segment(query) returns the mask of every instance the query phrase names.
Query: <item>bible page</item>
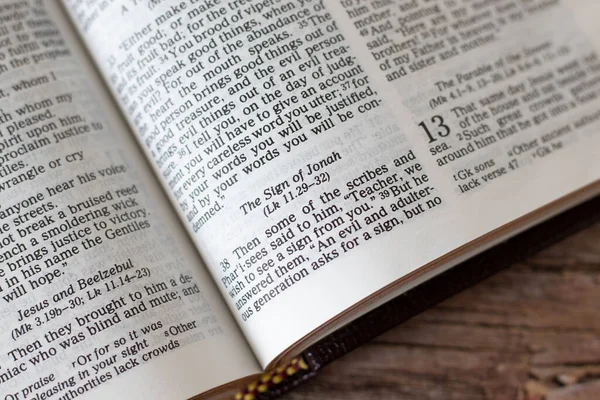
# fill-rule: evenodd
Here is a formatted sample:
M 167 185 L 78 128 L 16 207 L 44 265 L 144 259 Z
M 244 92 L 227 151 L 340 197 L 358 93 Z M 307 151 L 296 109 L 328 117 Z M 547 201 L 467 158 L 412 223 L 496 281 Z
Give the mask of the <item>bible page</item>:
M 496 230 L 517 231 L 506 225 L 560 199 L 565 207 L 574 192 L 587 187 L 578 199 L 596 194 L 600 168 L 598 127 L 600 67 L 593 21 L 585 15 L 597 15 L 600 7 L 591 1 L 499 0 L 337 0 L 170 0 L 141 2 L 64 0 L 74 20 L 200 251 L 263 367 L 293 343 L 372 294 L 465 246 Z
M 148 166 L 127 128 L 101 91 L 93 70 L 78 63 L 68 29 L 62 34 L 56 25 L 68 26 L 69 22 L 49 1 L 0 1 L 0 304 L 0 318 L 0 398 L 8 400 L 43 399 L 104 399 L 124 396 L 131 399 L 184 399 L 260 370 L 243 337 Z

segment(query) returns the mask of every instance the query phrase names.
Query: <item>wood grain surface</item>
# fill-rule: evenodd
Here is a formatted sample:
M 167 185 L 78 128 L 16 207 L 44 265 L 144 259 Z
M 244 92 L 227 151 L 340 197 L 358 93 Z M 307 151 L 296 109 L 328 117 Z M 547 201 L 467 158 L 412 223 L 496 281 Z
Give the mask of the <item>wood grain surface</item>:
M 442 303 L 379 337 L 323 369 L 318 376 L 284 397 L 288 400 L 318 399 L 371 400 L 401 399 L 438 400 L 600 400 L 600 223 L 591 228 L 572 237 Z

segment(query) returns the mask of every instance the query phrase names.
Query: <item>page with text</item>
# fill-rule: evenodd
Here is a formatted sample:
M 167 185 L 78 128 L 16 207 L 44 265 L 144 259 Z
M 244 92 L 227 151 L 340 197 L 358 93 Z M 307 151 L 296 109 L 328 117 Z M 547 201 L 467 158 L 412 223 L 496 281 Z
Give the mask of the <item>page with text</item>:
M 600 65 L 595 38 L 589 34 L 594 22 L 582 19 L 596 3 L 580 1 L 473 1 L 469 0 L 327 1 L 178 0 L 143 3 L 64 0 L 74 20 L 194 240 L 204 256 L 219 287 L 263 366 L 300 338 L 374 292 L 487 233 L 598 180 L 600 176 L 600 159 L 595 154 L 600 142 L 598 133 Z
M 0 7 L 0 234 L 0 344 L 0 398 L 10 400 L 41 399 L 108 399 L 126 392 L 130 399 L 183 399 L 260 370 L 257 362 L 157 183 L 134 140 L 127 135 L 127 126 L 102 106 L 102 93 L 90 87 L 94 71 L 79 64 L 66 37 L 57 29 L 56 20 L 49 15 L 50 2 L 22 1 L 2 1 Z

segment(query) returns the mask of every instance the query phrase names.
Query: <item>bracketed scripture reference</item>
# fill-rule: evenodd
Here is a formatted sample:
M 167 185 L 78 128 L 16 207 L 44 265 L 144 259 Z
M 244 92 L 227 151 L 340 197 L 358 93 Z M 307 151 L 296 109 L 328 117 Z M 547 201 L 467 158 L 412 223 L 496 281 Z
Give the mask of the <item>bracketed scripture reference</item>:
M 0 400 L 182 399 L 226 395 L 263 372 L 286 362 L 310 345 L 367 312 L 499 242 L 599 194 L 600 188 L 600 29 L 595 21 L 600 5 L 591 0 L 62 0 L 0 0 L 0 317 Z

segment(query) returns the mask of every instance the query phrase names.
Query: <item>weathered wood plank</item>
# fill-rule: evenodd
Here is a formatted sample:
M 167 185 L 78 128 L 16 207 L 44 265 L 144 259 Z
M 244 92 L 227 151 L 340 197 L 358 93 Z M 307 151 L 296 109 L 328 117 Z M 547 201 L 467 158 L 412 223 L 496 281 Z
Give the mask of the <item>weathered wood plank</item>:
M 383 335 L 324 369 L 318 377 L 286 396 L 287 400 L 319 399 L 370 400 L 396 399 L 403 400 L 423 399 L 440 400 L 600 400 L 600 223 L 593 227 L 558 244 L 431 309 Z

